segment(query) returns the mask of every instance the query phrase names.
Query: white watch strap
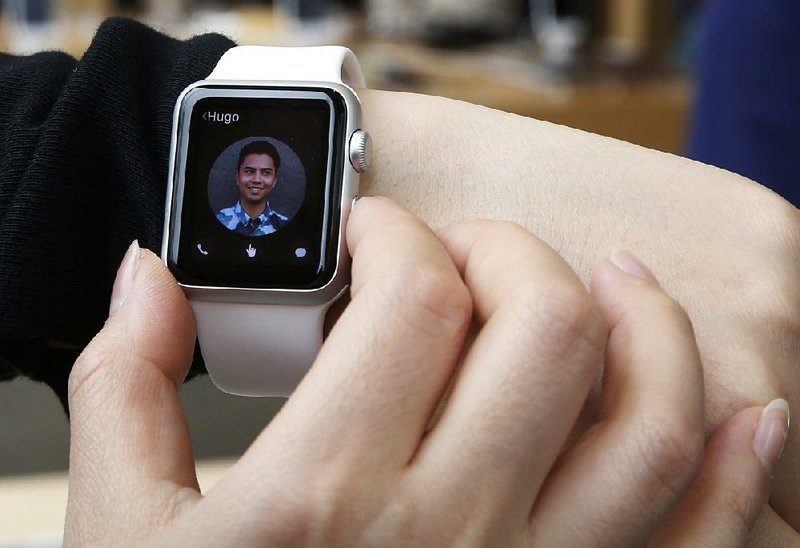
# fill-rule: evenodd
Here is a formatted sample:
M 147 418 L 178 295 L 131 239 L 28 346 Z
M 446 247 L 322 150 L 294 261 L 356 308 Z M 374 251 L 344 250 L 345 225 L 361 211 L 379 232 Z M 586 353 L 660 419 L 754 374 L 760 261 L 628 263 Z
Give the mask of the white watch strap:
M 190 301 L 197 323 L 198 336 L 206 367 L 214 383 L 225 392 L 249 396 L 288 396 L 298 384 L 313 362 L 322 343 L 323 323 L 329 304 L 312 306 L 266 305 L 239 303 Z
M 364 79 L 361 68 L 354 54 L 348 48 L 337 46 L 297 47 L 238 46 L 227 51 L 207 79 L 216 80 L 291 81 L 335 82 L 344 84 L 352 88 L 365 87 Z
M 298 384 L 313 362 L 321 346 L 324 317 L 330 303 L 312 306 L 304 305 L 272 305 L 191 300 L 191 305 L 195 315 L 202 355 L 211 378 L 221 390 L 235 394 L 253 396 L 288 396 Z M 354 87 L 364 87 L 364 79 L 357 59 L 349 49 L 336 46 L 312 47 L 296 47 L 239 46 L 226 51 L 207 80 L 236 80 L 298 82 L 332 82 Z

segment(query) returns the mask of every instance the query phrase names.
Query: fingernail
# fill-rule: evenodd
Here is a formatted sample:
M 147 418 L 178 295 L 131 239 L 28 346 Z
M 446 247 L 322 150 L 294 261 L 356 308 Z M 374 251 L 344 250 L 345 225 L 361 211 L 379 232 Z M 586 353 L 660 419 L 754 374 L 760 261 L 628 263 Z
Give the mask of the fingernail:
M 622 270 L 627 273 L 643 279 L 658 283 L 651 270 L 632 254 L 625 251 L 613 250 L 610 256 L 611 261 Z
M 139 261 L 140 253 L 140 248 L 137 240 L 134 240 L 129 247 L 118 270 L 116 278 L 113 287 L 109 310 L 109 316 L 114 314 L 124 303 L 132 287 Z
M 767 469 L 771 471 L 775 463 L 782 453 L 789 430 L 790 412 L 788 402 L 783 399 L 775 399 L 766 406 L 762 412 L 753 442 L 754 451 Z

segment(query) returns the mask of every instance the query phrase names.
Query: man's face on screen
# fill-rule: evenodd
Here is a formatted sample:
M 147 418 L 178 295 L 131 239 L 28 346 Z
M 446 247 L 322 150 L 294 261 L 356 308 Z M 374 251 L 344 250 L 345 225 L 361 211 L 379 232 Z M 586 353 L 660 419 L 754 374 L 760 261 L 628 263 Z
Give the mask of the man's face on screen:
M 273 160 L 271 156 L 267 154 L 248 154 L 244 159 L 238 170 L 236 177 L 236 181 L 240 194 L 241 200 L 252 204 L 261 203 L 265 203 L 269 194 L 275 186 L 277 179 L 277 175 Z

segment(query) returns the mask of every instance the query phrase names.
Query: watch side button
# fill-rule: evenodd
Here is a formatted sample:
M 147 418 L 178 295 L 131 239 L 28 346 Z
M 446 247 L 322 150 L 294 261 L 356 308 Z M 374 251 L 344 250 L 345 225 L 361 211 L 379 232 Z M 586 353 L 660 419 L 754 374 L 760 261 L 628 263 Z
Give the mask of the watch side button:
M 354 132 L 351 137 L 349 143 L 349 156 L 350 162 L 356 172 L 363 173 L 367 171 L 371 162 L 372 156 L 372 139 L 366 131 L 359 129 Z

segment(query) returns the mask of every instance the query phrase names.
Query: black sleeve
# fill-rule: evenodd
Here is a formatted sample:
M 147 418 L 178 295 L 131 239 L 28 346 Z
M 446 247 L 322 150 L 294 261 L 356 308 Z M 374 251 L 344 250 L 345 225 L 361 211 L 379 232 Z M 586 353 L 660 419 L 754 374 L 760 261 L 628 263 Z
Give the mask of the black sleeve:
M 155 252 L 160 250 L 172 114 L 177 96 L 187 85 L 208 75 L 222 54 L 235 44 L 223 36 L 210 34 L 179 42 L 131 20 L 116 18 L 103 23 L 81 61 L 59 52 L 45 52 L 23 57 L 0 54 L 0 381 L 23 375 L 50 385 L 66 405 L 67 378 L 75 358 L 102 326 L 106 318 L 112 285 L 120 261 L 132 239 Z M 191 373 L 203 370 L 198 351 Z

